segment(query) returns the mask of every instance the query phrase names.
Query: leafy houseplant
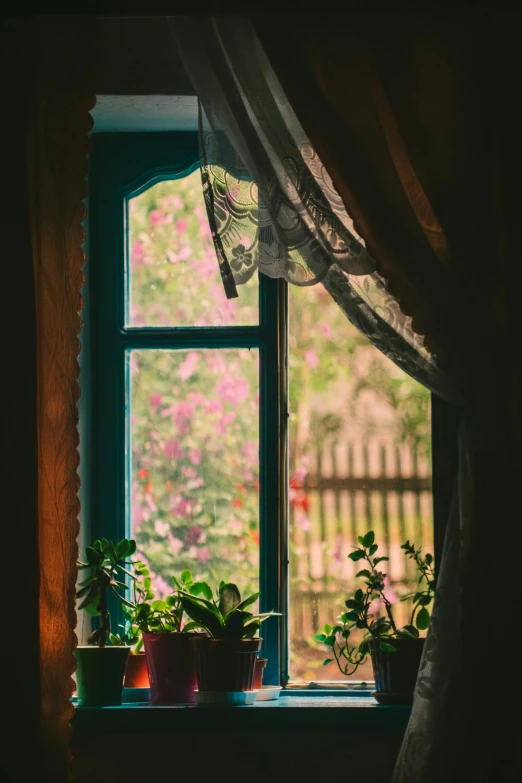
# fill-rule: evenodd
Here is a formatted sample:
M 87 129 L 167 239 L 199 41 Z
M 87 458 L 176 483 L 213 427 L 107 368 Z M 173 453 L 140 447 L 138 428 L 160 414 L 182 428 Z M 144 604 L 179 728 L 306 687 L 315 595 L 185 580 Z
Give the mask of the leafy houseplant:
M 150 688 L 150 683 L 144 649 L 143 634 L 138 622 L 143 604 L 155 598 L 151 588 L 150 570 L 141 560 L 134 560 L 133 565 L 133 576 L 131 584 L 132 596 L 130 605 L 126 603 L 122 605 L 124 620 L 121 633 L 110 635 L 111 643 L 117 645 L 127 645 L 130 649 L 125 673 L 124 688 Z
M 111 635 L 111 626 L 107 595 L 111 592 L 124 605 L 133 606 L 121 593 L 128 589 L 125 583 L 116 578 L 122 574 L 133 575 L 126 567 L 132 563 L 128 560 L 136 551 L 136 542 L 125 538 L 116 543 L 103 538 L 96 541 L 85 550 L 86 562 L 78 561 L 78 570 L 90 570 L 89 575 L 79 584 L 75 599 L 80 602 L 77 608 L 94 617 L 100 618 L 98 625 L 88 636 L 88 645 L 76 647 L 75 654 L 77 661 L 76 680 L 79 703 L 88 706 L 107 706 L 121 704 L 123 679 L 129 650 L 128 646 L 117 644 L 108 645 Z
M 335 661 L 341 673 L 347 676 L 352 675 L 370 654 L 377 688 L 373 695 L 382 703 L 411 703 L 417 673 L 424 643 L 419 633 L 427 629 L 430 621 L 430 612 L 428 608 L 434 598 L 435 580 L 432 554 L 422 555 L 422 551 L 408 541 L 401 545 L 407 557 L 414 560 L 418 574 L 417 590 L 402 597 L 402 601 L 411 600 L 411 611 L 409 623 L 399 628 L 393 616 L 393 608 L 385 593 L 386 574 L 377 567 L 390 558 L 384 556 L 376 556 L 378 548 L 373 530 L 358 538 L 359 545 L 348 556 L 353 562 L 360 562 L 365 566 L 355 576 L 364 580 L 364 589 L 360 588 L 345 602 L 346 608 L 334 626 L 325 625 L 322 633 L 316 634 L 314 638 L 328 647 L 334 656 L 323 661 L 326 666 Z M 362 639 L 357 643 L 350 644 L 351 634 L 358 631 L 362 632 Z M 377 600 L 385 610 L 374 613 L 372 606 Z
M 235 692 L 252 690 L 257 655 L 263 639 L 257 636 L 261 623 L 271 616 L 281 614 L 277 612 L 254 614 L 247 610 L 258 600 L 260 593 L 255 592 L 243 600 L 237 586 L 233 583 L 221 582 L 216 592 L 216 597 L 194 596 L 185 591 L 179 592 L 182 607 L 193 622 L 208 632 L 208 636 L 193 638 L 192 642 L 196 655 L 197 683 L 200 692 Z
M 195 702 L 196 674 L 194 652 L 190 643 L 190 637 L 199 634 L 199 625 L 185 618 L 181 598 L 182 591 L 192 596 L 205 595 L 212 595 L 210 587 L 204 582 L 194 582 L 190 570 L 184 570 L 179 577 L 173 576 L 173 593 L 166 596 L 165 600 L 155 598 L 147 568 L 140 563 L 135 566 L 138 574 L 135 587 L 136 601 L 132 609 L 126 610 L 127 618 L 130 623 L 130 633 L 142 637 L 150 683 L 152 704 L 190 704 Z

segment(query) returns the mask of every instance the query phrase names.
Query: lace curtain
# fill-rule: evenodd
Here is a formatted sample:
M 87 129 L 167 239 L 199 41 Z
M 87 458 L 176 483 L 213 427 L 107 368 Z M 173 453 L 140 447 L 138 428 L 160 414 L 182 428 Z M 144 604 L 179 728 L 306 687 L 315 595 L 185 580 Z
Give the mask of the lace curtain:
M 369 253 L 331 179 L 289 103 L 249 19 L 238 16 L 169 18 L 171 30 L 199 100 L 199 128 L 203 189 L 224 287 L 229 298 L 239 295 L 237 287 L 247 282 L 256 270 L 300 286 L 322 284 L 349 318 L 369 340 L 406 372 L 443 398 L 459 402 L 459 394 L 413 327 L 412 318 L 403 311 Z

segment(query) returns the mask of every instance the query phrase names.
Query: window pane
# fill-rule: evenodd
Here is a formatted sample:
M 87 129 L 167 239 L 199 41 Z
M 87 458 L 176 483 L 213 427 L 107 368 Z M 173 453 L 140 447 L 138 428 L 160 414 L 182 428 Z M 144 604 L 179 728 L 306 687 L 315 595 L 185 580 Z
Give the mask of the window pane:
M 289 667 L 291 680 L 348 681 L 334 663 L 322 666 L 328 656 L 326 647 L 313 639 L 326 622 L 331 625 L 345 609 L 344 600 L 356 589 L 365 585 L 354 576 L 363 567 L 347 558 L 359 535 L 374 529 L 380 555 L 388 555 L 389 600 L 393 602 L 393 613 L 400 625 L 406 624 L 408 603 L 400 603 L 398 598 L 414 589 L 416 580 L 400 546 L 407 540 L 433 554 L 433 531 L 431 478 L 430 393 L 398 368 L 357 331 L 321 285 L 308 288 L 290 287 L 290 573 Z M 350 679 L 373 680 L 370 658 Z
M 236 582 L 242 593 L 258 591 L 259 587 L 259 386 L 258 351 L 245 349 L 164 350 L 144 349 L 127 351 L 130 403 L 131 485 L 128 499 L 131 535 L 136 538 L 139 551 L 151 568 L 156 597 L 161 597 L 172 588 L 171 577 L 188 567 L 196 577 L 217 585 L 220 580 Z
M 161 181 L 128 201 L 128 295 L 126 325 L 131 327 L 208 326 L 236 326 L 255 325 L 259 324 L 258 279 L 257 273 L 242 288 L 240 297 L 228 301 L 225 295 L 206 214 L 199 168 L 191 174 L 181 179 Z

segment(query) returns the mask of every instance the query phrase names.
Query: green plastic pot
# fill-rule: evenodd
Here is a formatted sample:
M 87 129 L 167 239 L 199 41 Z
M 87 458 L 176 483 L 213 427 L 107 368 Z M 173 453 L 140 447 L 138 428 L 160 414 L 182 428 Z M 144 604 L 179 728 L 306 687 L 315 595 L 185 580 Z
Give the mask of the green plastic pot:
M 123 680 L 130 648 L 123 646 L 108 646 L 104 647 L 92 646 L 78 646 L 74 652 L 77 662 L 76 679 L 78 703 L 82 706 L 114 706 L 121 705 L 122 701 Z

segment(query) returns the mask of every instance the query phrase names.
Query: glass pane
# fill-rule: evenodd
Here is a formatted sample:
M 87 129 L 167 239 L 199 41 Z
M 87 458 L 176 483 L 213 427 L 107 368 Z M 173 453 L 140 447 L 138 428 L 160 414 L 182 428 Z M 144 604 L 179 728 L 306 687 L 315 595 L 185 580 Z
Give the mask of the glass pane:
M 172 587 L 171 577 L 188 567 L 195 576 L 216 586 L 220 580 L 236 582 L 242 593 L 258 591 L 259 587 L 259 376 L 258 350 L 238 349 L 165 350 L 141 349 L 127 351 L 130 394 L 130 464 L 131 484 L 128 500 L 131 535 L 136 538 L 142 559 L 148 562 L 153 575 L 153 587 L 157 597 L 163 597 Z
M 401 546 L 407 539 L 433 555 L 433 531 L 431 477 L 430 393 L 394 365 L 356 330 L 321 285 L 308 288 L 290 287 L 290 576 L 289 665 L 291 681 L 348 681 L 334 662 L 324 667 L 322 662 L 331 656 L 325 646 L 312 639 L 327 624 L 333 625 L 345 608 L 344 600 L 365 582 L 354 575 L 365 566 L 347 559 L 358 536 L 374 529 L 379 549 L 377 554 L 391 557 L 380 568 L 389 575 L 387 595 L 399 626 L 406 624 L 408 603 L 400 603 L 399 597 L 415 589 L 415 576 Z M 370 659 L 350 679 L 373 680 Z
M 206 214 L 199 168 L 191 174 L 181 179 L 161 181 L 128 201 L 128 295 L 126 325 L 131 327 L 210 326 L 239 326 L 259 324 L 258 279 L 257 273 L 241 289 L 241 296 L 230 300 L 226 299 Z

